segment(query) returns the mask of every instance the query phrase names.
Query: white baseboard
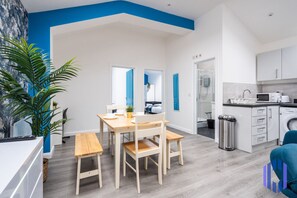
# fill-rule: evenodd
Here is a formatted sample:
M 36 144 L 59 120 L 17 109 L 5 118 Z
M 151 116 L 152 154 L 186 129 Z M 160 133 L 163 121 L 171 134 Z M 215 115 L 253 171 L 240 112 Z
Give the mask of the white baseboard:
M 181 127 L 177 125 L 172 124 L 168 124 L 167 126 L 181 131 L 191 134 L 193 134 L 193 133 L 191 129 L 186 129 L 188 128 Z
M 50 159 L 52 158 L 54 154 L 55 146 L 52 146 L 51 150 L 49 151 L 51 152 L 43 153 L 43 158 Z
M 86 133 L 90 132 L 95 133 L 99 133 L 99 129 L 91 129 L 87 130 L 83 130 L 75 131 L 66 132 L 65 131 L 64 136 L 75 136 L 75 134 L 80 133 Z M 104 130 L 104 132 L 107 132 L 107 130 Z

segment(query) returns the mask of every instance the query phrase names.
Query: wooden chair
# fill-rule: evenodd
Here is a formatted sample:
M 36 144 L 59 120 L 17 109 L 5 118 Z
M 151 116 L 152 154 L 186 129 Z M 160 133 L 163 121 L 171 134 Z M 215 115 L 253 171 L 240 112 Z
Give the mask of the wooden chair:
M 107 113 L 119 113 L 119 110 L 123 112 L 121 113 L 125 113 L 126 111 L 126 106 L 124 105 L 107 105 L 106 108 Z
M 171 158 L 174 157 L 178 156 L 179 158 L 179 163 L 180 165 L 184 165 L 183 158 L 182 145 L 181 140 L 185 137 L 183 136 L 178 134 L 167 130 L 166 134 L 167 150 L 167 168 L 170 169 L 171 163 Z M 176 151 L 171 150 L 171 143 L 176 141 L 178 150 Z
M 79 133 L 81 134 L 76 134 L 75 141 L 75 156 L 77 159 L 77 174 L 76 191 L 76 195 L 79 195 L 80 180 L 86 178 L 94 176 L 98 176 L 99 178 L 99 187 L 102 188 L 102 177 L 101 168 L 100 155 L 102 155 L 103 151 L 102 147 L 95 133 Z M 84 158 L 95 157 L 97 156 L 98 163 L 98 167 L 97 169 L 81 173 L 81 160 Z
M 163 135 L 165 114 L 163 112 L 162 114 L 150 115 L 143 115 L 135 116 L 135 141 L 126 143 L 123 144 L 123 175 L 126 176 L 126 166 L 130 167 L 136 174 L 137 186 L 137 190 L 139 194 L 140 192 L 139 166 L 139 158 L 145 158 L 145 164 L 146 164 L 145 168 L 147 168 L 147 163 L 148 159 L 152 160 L 154 164 L 158 166 L 158 180 L 160 185 L 162 185 L 162 141 Z M 135 168 L 126 161 L 126 154 L 132 157 L 136 162 L 136 166 Z M 160 138 L 159 144 L 157 144 L 152 141 L 148 139 L 143 139 L 147 137 L 153 137 L 154 136 L 159 136 Z M 155 161 L 149 156 L 158 155 L 158 162 Z M 152 127 L 152 121 L 154 125 Z M 144 140 L 138 140 L 142 139 Z
M 109 113 L 119 113 L 119 111 L 122 111 L 124 114 L 126 111 L 126 106 L 122 105 L 107 105 L 106 108 L 106 112 Z M 114 155 L 114 132 L 109 130 L 108 131 L 108 148 L 112 149 L 111 150 L 112 155 Z M 123 143 L 126 138 L 129 142 L 130 140 L 130 132 L 128 137 L 126 137 L 124 133 L 123 136 Z

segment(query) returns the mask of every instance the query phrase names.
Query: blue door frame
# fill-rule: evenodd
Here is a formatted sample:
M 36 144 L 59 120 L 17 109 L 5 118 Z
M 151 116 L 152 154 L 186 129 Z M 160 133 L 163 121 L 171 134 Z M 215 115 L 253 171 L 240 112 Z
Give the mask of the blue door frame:
M 129 106 L 134 106 L 134 72 L 132 68 L 131 70 L 127 71 L 126 74 L 126 105 Z
M 175 111 L 179 111 L 180 110 L 179 99 L 179 76 L 178 74 L 174 74 L 173 77 L 173 94 L 174 104 L 173 102 L 174 109 Z

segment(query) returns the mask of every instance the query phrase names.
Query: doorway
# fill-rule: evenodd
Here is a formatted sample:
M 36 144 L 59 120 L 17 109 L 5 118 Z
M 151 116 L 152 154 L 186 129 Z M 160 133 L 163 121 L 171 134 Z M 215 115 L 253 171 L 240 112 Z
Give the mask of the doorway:
M 213 139 L 215 139 L 215 82 L 215 59 L 209 60 L 197 63 L 196 74 L 196 83 L 197 83 L 196 87 L 197 99 L 196 110 L 197 134 Z
M 163 86 L 163 72 L 158 70 L 145 70 L 144 73 L 144 96 L 145 102 L 144 100 L 145 106 L 145 113 L 151 114 L 155 114 L 162 113 L 163 111 L 164 106 L 162 102 L 162 98 L 163 92 L 162 88 Z
M 134 106 L 134 70 L 133 68 L 112 66 L 112 104 L 119 105 Z

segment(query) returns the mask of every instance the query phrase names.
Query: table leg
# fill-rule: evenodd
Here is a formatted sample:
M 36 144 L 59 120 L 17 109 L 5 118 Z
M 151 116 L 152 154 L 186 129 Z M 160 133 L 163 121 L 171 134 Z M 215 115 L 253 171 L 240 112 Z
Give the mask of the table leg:
M 116 189 L 119 189 L 120 183 L 120 143 L 121 145 L 120 136 L 122 134 L 114 132 L 115 136 L 115 185 Z
M 103 128 L 104 126 L 103 121 L 104 120 L 100 119 L 100 140 L 99 140 L 103 148 L 103 134 L 104 136 L 103 132 Z
M 163 174 L 166 175 L 167 173 L 167 152 L 166 154 L 167 149 L 166 138 L 166 133 L 167 129 L 165 125 L 164 129 L 162 141 L 163 141 L 163 154 L 162 152 L 163 158 Z
M 80 182 L 81 168 L 81 159 L 82 158 L 78 157 L 77 171 L 77 175 L 76 188 L 76 195 L 80 194 L 79 193 Z
M 100 154 L 97 154 L 98 165 L 98 169 L 99 175 L 98 173 L 99 179 L 99 186 L 101 189 L 103 185 L 102 182 L 102 176 L 101 165 Z

